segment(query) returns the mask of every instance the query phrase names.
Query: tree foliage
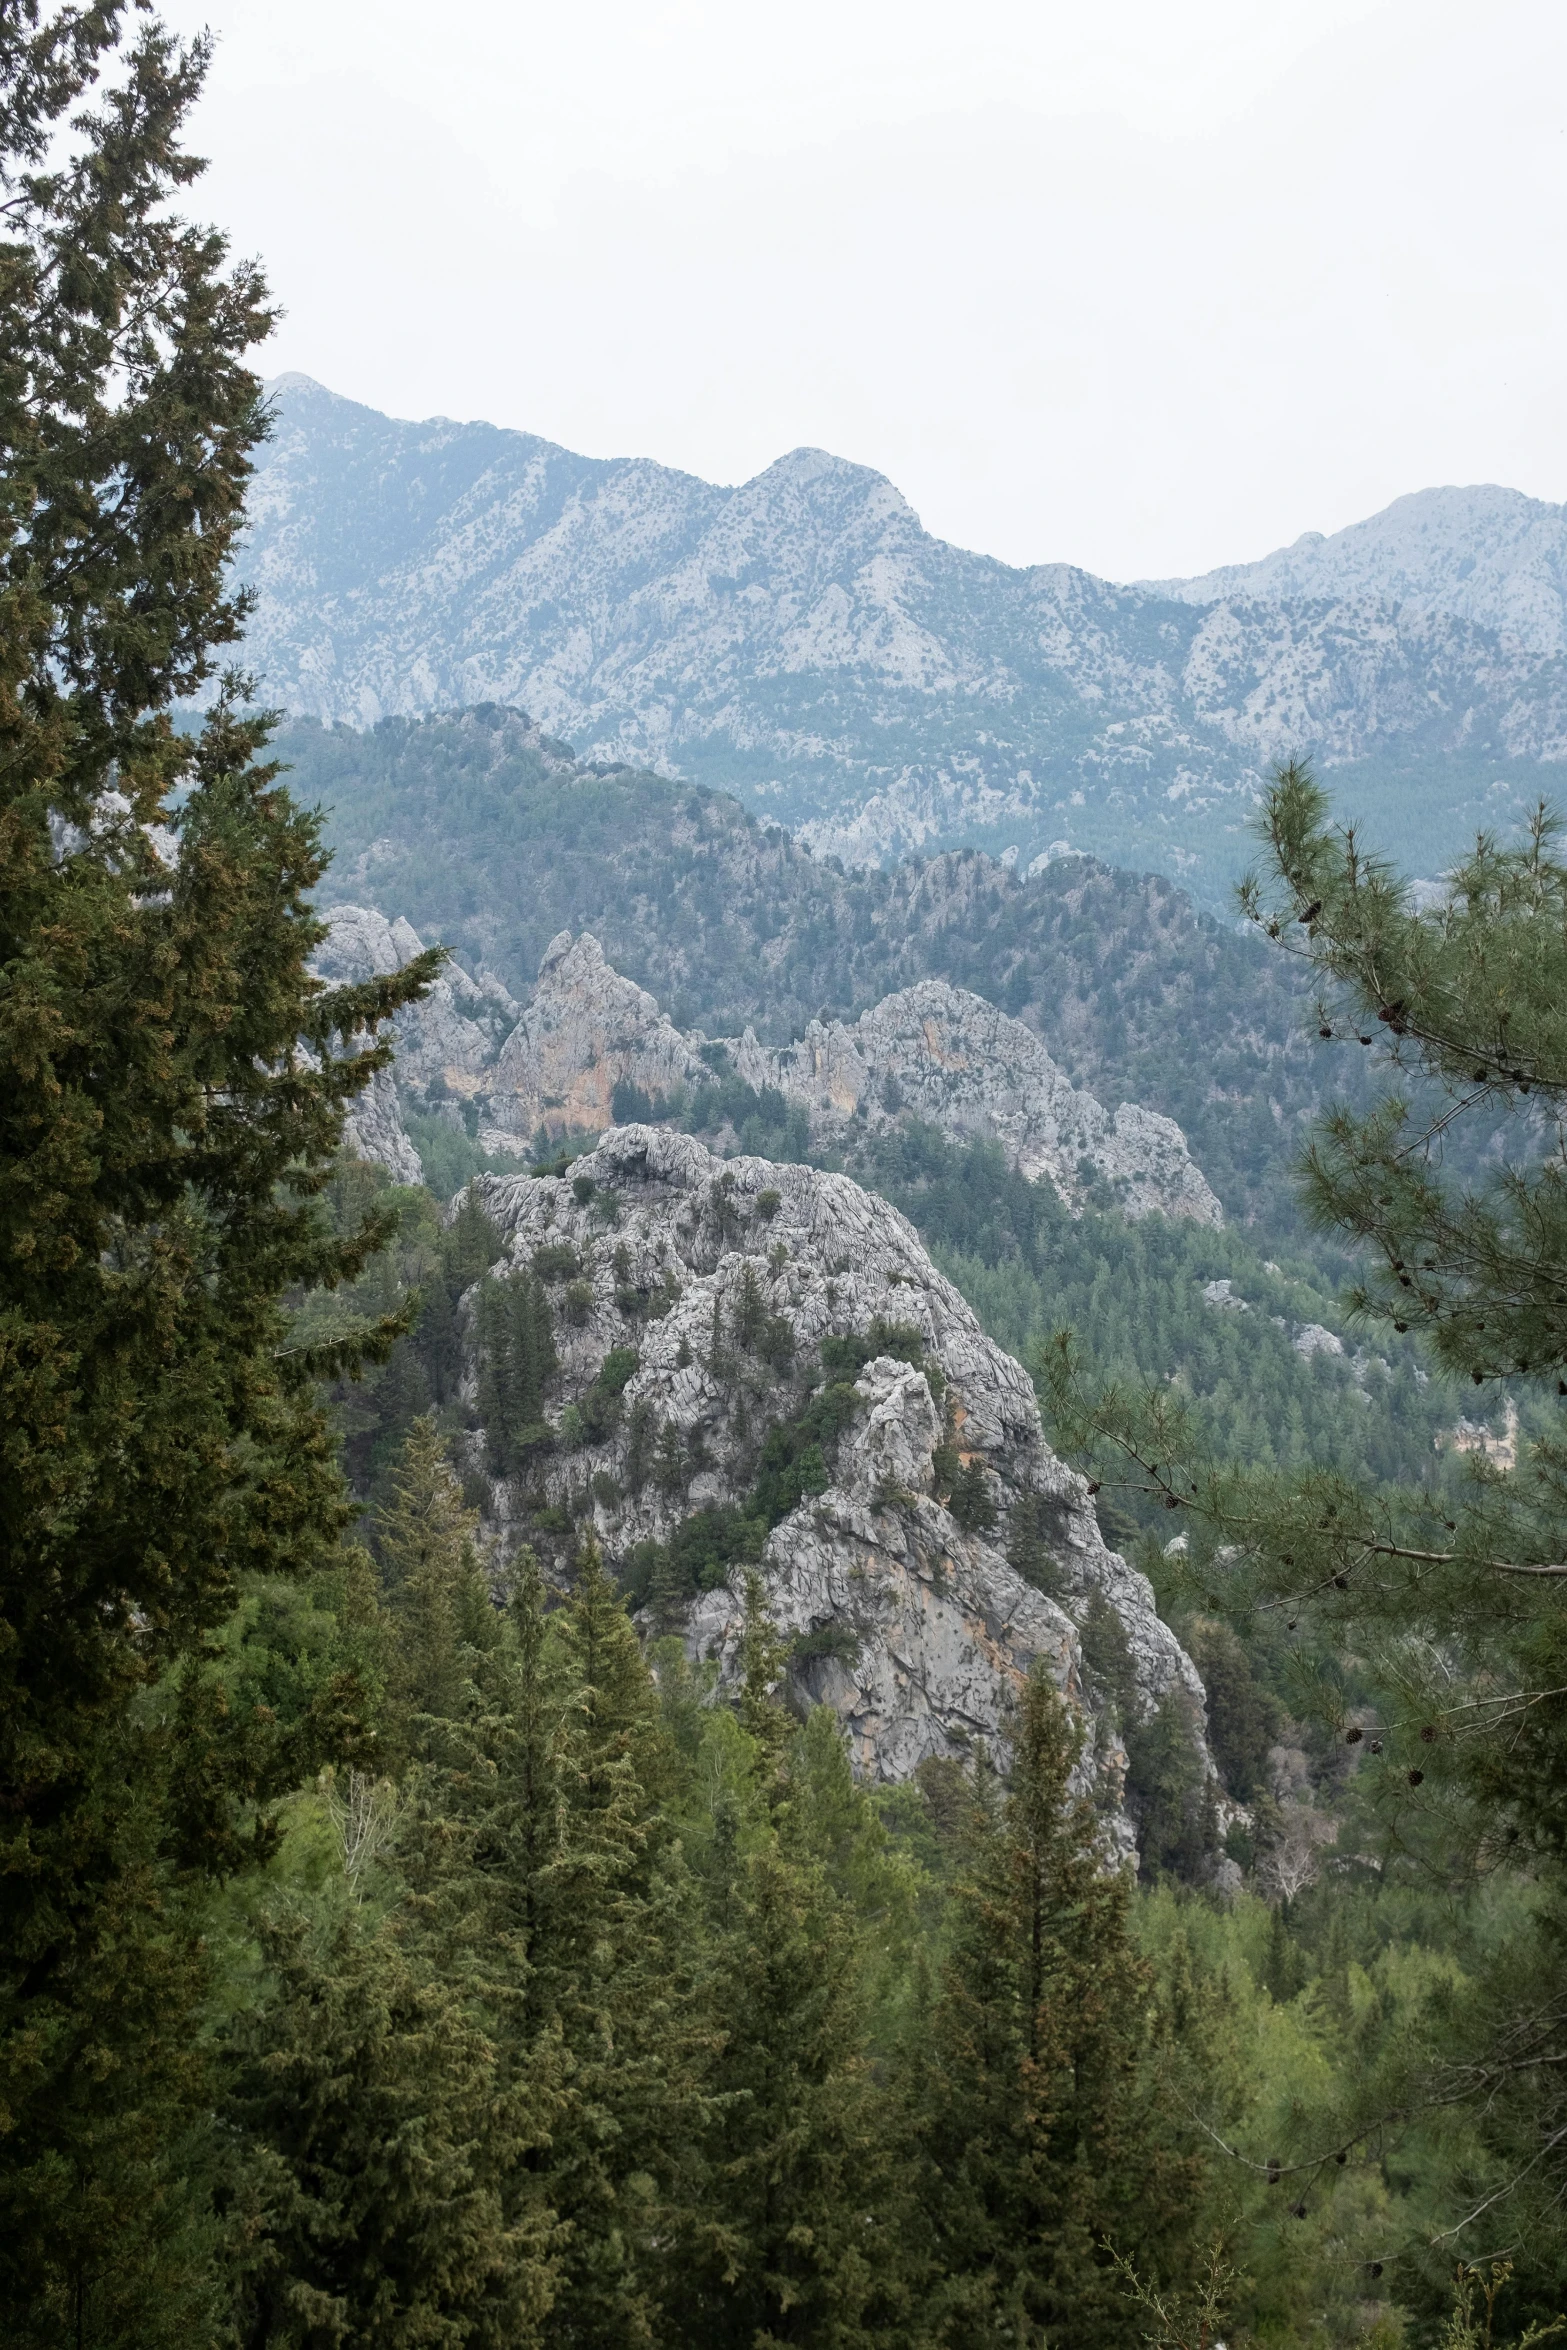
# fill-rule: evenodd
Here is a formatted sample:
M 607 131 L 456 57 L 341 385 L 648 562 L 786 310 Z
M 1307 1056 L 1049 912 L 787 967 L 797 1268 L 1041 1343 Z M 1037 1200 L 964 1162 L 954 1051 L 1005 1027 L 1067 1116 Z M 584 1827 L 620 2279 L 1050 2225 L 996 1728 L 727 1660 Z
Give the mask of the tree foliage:
M 200 1864 L 163 1808 L 187 1767 L 181 1748 L 202 1708 L 177 1673 L 235 1607 L 246 1577 L 299 1571 L 326 1556 L 344 1519 L 337 1467 L 313 1387 L 324 1359 L 289 1345 L 287 1292 L 352 1279 L 385 1235 L 376 1221 L 344 1240 L 327 1232 L 317 1205 L 350 1099 L 386 1055 L 373 1030 L 427 981 L 435 961 L 358 989 L 325 992 L 307 971 L 321 928 L 307 901 L 324 863 L 317 829 L 255 758 L 265 734 L 221 699 L 196 737 L 172 726 L 171 704 L 205 684 L 244 615 L 226 580 L 263 405 L 243 354 L 270 323 L 260 276 L 172 208 L 199 168 L 179 143 L 208 55 L 112 4 L 71 8 L 26 0 L 0 24 L 0 1012 L 0 1771 L 0 2083 L 11 2187 L 0 2214 L 0 2296 L 51 2330 L 66 2309 L 86 2324 L 92 2239 L 116 2197 L 157 2199 L 155 2140 L 183 2098 L 173 2019 L 122 2001 L 112 2058 L 99 2035 L 139 1950 L 153 1973 L 181 1976 L 180 1870 Z M 241 1730 L 216 1699 L 205 1705 L 207 1765 L 230 1746 L 238 1786 L 248 1777 Z M 90 2116 L 79 2093 L 96 2064 L 114 2084 Z M 389 1328 L 336 1350 L 339 1365 L 390 1345 Z M 188 1691 L 178 1702 L 136 1703 L 160 1675 Z
M 1386 1052 L 1387 1084 L 1369 1109 L 1332 1111 L 1303 1165 L 1305 1202 L 1320 1225 L 1351 1238 L 1370 1260 L 1348 1303 L 1363 1324 L 1419 1331 L 1439 1364 L 1519 1398 L 1532 1436 L 1509 1471 L 1477 1451 L 1417 1481 L 1369 1487 L 1333 1461 L 1260 1472 L 1215 1455 L 1184 1399 L 1166 1389 L 1095 1383 L 1064 1333 L 1043 1365 L 1059 1428 L 1103 1477 L 1189 1528 L 1187 1583 L 1212 1601 L 1222 1592 L 1239 1622 L 1278 1624 L 1317 1661 L 1299 1695 L 1355 1753 L 1358 1797 L 1384 1857 L 1456 1886 L 1471 1874 L 1521 1873 L 1533 1895 L 1533 1920 L 1488 1988 L 1451 2011 L 1439 2001 L 1383 2103 L 1425 2112 L 1473 2101 L 1489 2151 L 1454 2188 L 1457 2236 L 1504 2209 L 1510 2242 L 1551 2235 L 1566 2182 L 1567 2111 L 1557 2090 L 1567 2025 L 1556 1956 L 1561 1899 L 1562 1667 L 1567 1658 L 1567 1470 L 1558 1399 L 1567 1392 L 1567 1226 L 1562 1219 L 1563 996 L 1567 991 L 1567 871 L 1553 854 L 1555 824 L 1543 811 L 1521 845 L 1483 838 L 1429 904 L 1331 821 L 1324 794 L 1299 767 L 1282 771 L 1264 812 L 1269 866 L 1244 894 L 1252 919 L 1309 963 L 1322 988 L 1321 1028 Z M 1462 1121 L 1480 1118 L 1499 1151 L 1462 1150 Z

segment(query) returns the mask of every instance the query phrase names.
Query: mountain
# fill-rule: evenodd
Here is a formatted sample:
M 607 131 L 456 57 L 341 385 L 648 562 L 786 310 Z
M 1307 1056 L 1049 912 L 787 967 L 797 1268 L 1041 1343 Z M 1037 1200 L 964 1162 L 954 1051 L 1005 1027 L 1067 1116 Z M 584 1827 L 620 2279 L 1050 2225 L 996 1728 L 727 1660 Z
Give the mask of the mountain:
M 322 892 L 324 903 L 366 908 L 456 952 L 474 1069 L 490 1057 L 509 1018 L 498 1005 L 531 998 L 539 965 L 557 932 L 592 932 L 616 970 L 655 997 L 679 1030 L 740 1038 L 748 1026 L 770 1051 L 795 1045 L 813 1021 L 853 1023 L 886 997 L 933 979 L 970 992 L 1030 1029 L 1073 1085 L 1093 1093 L 1111 1114 L 1133 1102 L 1176 1122 L 1229 1216 L 1290 1218 L 1288 1168 L 1322 1094 L 1357 1084 L 1359 1066 L 1317 1042 L 1295 966 L 1250 934 L 1205 915 L 1169 880 L 1062 857 L 1031 877 L 979 853 L 953 851 L 886 869 L 841 872 L 725 795 L 637 770 L 586 768 L 521 714 L 494 707 L 425 721 L 389 720 L 366 732 L 307 721 L 282 730 L 277 745 L 300 799 L 323 806 L 335 858 Z
M 860 1776 L 902 1781 L 928 1758 L 970 1758 L 978 1741 L 1005 1750 L 1009 1702 L 1036 1659 L 1084 1705 L 1088 1735 L 1081 1774 L 1115 1814 L 1123 1801 L 1127 1756 L 1121 1740 L 1168 1700 L 1203 1772 L 1203 1686 L 1140 1576 L 1104 1544 L 1086 1485 L 1045 1444 L 1030 1377 L 989 1338 L 898 1211 L 843 1176 L 744 1156 L 725 1160 L 664 1127 L 612 1128 L 566 1177 L 481 1176 L 472 1189 L 506 1248 L 496 1274 L 462 1301 L 466 1383 L 478 1400 L 477 1423 L 461 1438 L 471 1483 L 501 1555 L 524 1539 L 550 1547 L 554 1529 L 590 1521 L 623 1582 L 729 1684 L 739 1676 L 746 1572 L 759 1566 L 799 1698 L 837 1712 Z
M 1567 651 L 1567 509 L 1496 486 L 1434 488 L 1400 498 L 1381 513 L 1329 536 L 1312 532 L 1257 562 L 1226 567 L 1192 579 L 1147 584 L 1157 592 L 1202 606 L 1240 597 L 1286 603 L 1390 600 L 1410 612 L 1451 618 L 1474 625 L 1531 655 L 1553 658 Z
M 958 842 L 984 846 L 1024 868 L 1070 847 L 1179 873 L 1216 904 L 1248 854 L 1246 823 L 1270 762 L 1299 749 L 1338 769 L 1384 835 L 1419 819 L 1422 855 L 1450 856 L 1479 816 L 1500 817 L 1535 793 L 1541 764 L 1567 756 L 1567 668 L 1548 624 L 1548 542 L 1560 515 L 1504 492 L 1439 493 L 1424 522 L 1394 523 L 1327 567 L 1226 580 L 1118 587 L 1064 563 L 1017 569 L 936 540 L 884 477 L 817 450 L 797 450 L 733 489 L 640 460 L 589 460 L 526 434 L 479 424 L 397 422 L 293 375 L 274 386 L 278 430 L 260 458 L 241 570 L 258 597 L 246 650 L 268 698 L 299 714 L 357 725 L 491 700 L 523 708 L 585 759 L 634 764 L 728 789 L 823 852 L 864 864 Z M 1431 592 L 1407 598 L 1376 567 L 1385 545 L 1434 543 L 1414 565 Z M 1526 563 L 1515 600 L 1534 633 L 1505 625 L 1513 557 Z

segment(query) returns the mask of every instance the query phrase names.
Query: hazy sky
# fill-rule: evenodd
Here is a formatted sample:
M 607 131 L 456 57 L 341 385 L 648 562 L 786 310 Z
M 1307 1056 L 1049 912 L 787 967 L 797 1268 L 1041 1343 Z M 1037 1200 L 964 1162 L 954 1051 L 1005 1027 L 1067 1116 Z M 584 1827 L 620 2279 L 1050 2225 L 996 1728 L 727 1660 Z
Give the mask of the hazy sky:
M 447 0 L 178 0 L 173 21 L 212 24 L 221 45 L 199 137 L 213 161 L 204 207 L 267 262 L 288 316 L 265 360 L 402 416 L 486 417 L 597 454 L 646 454 L 718 480 L 742 480 L 791 447 L 814 443 L 886 471 L 939 534 L 1016 562 L 1068 559 L 1115 578 L 1190 572 L 1345 523 L 1427 483 L 1499 481 L 1556 501 L 1567 497 L 1567 10 L 1553 0 L 875 0 Z

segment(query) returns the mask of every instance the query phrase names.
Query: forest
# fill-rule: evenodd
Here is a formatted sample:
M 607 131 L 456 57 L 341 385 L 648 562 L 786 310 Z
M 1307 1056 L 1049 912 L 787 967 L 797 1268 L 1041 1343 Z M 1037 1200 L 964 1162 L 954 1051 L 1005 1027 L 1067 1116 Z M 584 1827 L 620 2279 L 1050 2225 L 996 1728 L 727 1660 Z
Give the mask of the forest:
M 1254 1221 L 1217 1233 L 1064 1208 L 990 1150 L 904 1125 L 847 1170 L 900 1206 L 1034 1380 L 1053 1435 L 1200 1665 L 1228 1828 L 1156 1713 L 1126 1729 L 1136 1865 L 1076 1776 L 1082 1722 L 1043 1671 L 1018 1688 L 1008 1742 L 886 1784 L 857 1780 L 830 1710 L 797 1708 L 750 1530 L 718 1562 L 744 1595 L 742 1671 L 727 1692 L 662 1622 L 709 1553 L 618 1577 L 586 1522 L 545 1525 L 503 1560 L 488 1549 L 455 1444 L 487 1388 L 501 1446 L 544 1424 L 557 1330 L 547 1267 L 499 1281 L 496 1235 L 451 1159 L 403 1189 L 341 1151 L 346 1109 L 392 1057 L 391 1023 L 441 961 L 333 989 L 311 976 L 332 843 L 275 758 L 248 680 L 222 668 L 246 617 L 229 569 L 267 408 L 249 358 L 273 317 L 263 275 L 177 211 L 198 171 L 182 140 L 210 55 L 139 12 L 33 3 L 0 19 L 6 362 L 0 376 L 0 2019 L 0 2332 L 7 2343 L 115 2350 L 627 2344 L 909 2350 L 1526 2345 L 1567 2325 L 1567 1999 L 1563 1987 L 1567 1201 L 1557 1114 L 1567 1091 L 1567 871 L 1548 810 L 1520 842 L 1480 841 L 1434 906 L 1364 851 L 1303 767 L 1282 769 L 1261 808 L 1246 940 L 1188 925 L 1174 894 L 1091 873 L 1076 904 L 952 861 L 932 886 L 945 905 L 993 890 L 1028 990 L 1101 904 L 1182 930 L 1187 977 L 1125 1031 L 1151 1057 L 1207 967 L 1241 1050 L 1293 1071 L 1289 1018 L 1354 1047 L 1342 1100 L 1306 1079 L 1247 1180 Z M 913 1344 L 888 1326 L 822 1345 L 799 1417 L 764 1447 L 747 1526 L 779 1524 L 870 1352 Z M 835 937 L 865 944 L 844 908 L 919 895 L 917 872 L 864 884 L 819 869 Z M 1462 1412 L 1496 1428 L 1515 1404 L 1517 1462 L 1435 1448 Z M 691 1108 L 785 1154 L 799 1144 L 761 1098 Z M 1108 1623 L 1083 1628 L 1084 1666 L 1113 1703 L 1125 1663 Z M 1246 972 L 1277 968 L 1260 1046 L 1239 1018 Z M 615 1412 L 629 1371 L 610 1355 L 581 1411 Z M 1049 1541 L 1022 1525 L 1015 1571 L 1047 1587 Z M 651 935 L 673 954 L 686 914 L 678 880 Z M 480 1342 L 480 1399 L 458 1377 L 467 1311 Z M 845 1009 L 892 965 L 843 961 Z M 990 1506 L 953 1455 L 954 1513 Z

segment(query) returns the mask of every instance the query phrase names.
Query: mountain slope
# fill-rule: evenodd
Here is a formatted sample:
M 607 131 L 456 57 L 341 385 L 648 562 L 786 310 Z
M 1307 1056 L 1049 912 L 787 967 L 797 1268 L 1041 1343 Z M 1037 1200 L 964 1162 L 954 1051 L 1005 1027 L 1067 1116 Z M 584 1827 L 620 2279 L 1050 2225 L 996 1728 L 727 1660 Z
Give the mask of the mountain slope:
M 1381 513 L 1329 536 L 1312 532 L 1255 563 L 1227 566 L 1193 579 L 1146 583 L 1154 590 L 1199 605 L 1240 597 L 1282 602 L 1386 599 L 1422 614 L 1441 614 L 1491 631 L 1534 654 L 1553 657 L 1567 651 L 1567 509 L 1494 485 L 1429 489 L 1400 498 Z
M 976 1739 L 1005 1748 L 1008 1704 L 1035 1660 L 1084 1704 L 1089 1734 L 1081 1775 L 1116 1810 L 1128 1760 L 1121 1740 L 1169 1697 L 1202 1769 L 1202 1685 L 1142 1578 L 1104 1544 L 1087 1487 L 1046 1445 L 1029 1375 L 988 1338 L 897 1211 L 843 1176 L 749 1157 L 720 1160 L 687 1135 L 635 1125 L 608 1130 L 568 1178 L 480 1177 L 473 1190 L 506 1246 L 497 1274 L 463 1300 L 465 1368 L 481 1417 L 464 1438 L 466 1468 L 501 1552 L 529 1539 L 551 1549 L 562 1526 L 590 1520 L 619 1576 L 731 1684 L 739 1674 L 746 1568 L 759 1568 L 800 1696 L 837 1713 L 862 1776 L 903 1780 L 928 1756 L 967 1757 Z M 1109 1610 L 1122 1660 L 1119 1692 L 1094 1686 L 1081 1635 Z M 524 1326 L 535 1334 L 536 1376 L 509 1376 L 508 1338 Z
M 767 1047 L 788 1047 L 817 1016 L 853 1020 L 884 998 L 928 978 L 968 989 L 1030 1026 L 1069 1077 L 1113 1110 L 1134 1101 L 1177 1121 L 1229 1214 L 1245 1219 L 1264 1199 L 1288 1222 L 1288 1166 L 1323 1090 L 1360 1075 L 1308 1034 L 1293 966 L 1248 935 L 1204 915 L 1171 882 L 1066 857 L 1030 879 L 978 853 L 953 852 L 889 869 L 842 873 L 721 794 L 634 770 L 590 770 L 518 713 L 493 708 L 422 722 L 388 721 L 367 732 L 298 723 L 277 739 L 301 799 L 324 805 L 336 857 L 321 894 L 325 903 L 371 906 L 452 947 L 466 968 L 523 1000 L 556 933 L 592 931 L 615 968 L 652 994 L 680 1029 L 737 1037 L 750 1025 Z
M 1353 588 L 1288 602 L 1241 584 L 1205 602 L 1194 588 L 1117 587 L 1064 564 L 1015 569 L 935 540 L 883 477 L 815 450 L 798 450 L 733 490 L 642 461 L 588 460 L 527 435 L 479 425 L 390 421 L 295 375 L 276 387 L 278 430 L 259 467 L 243 570 L 259 598 L 246 648 L 271 701 L 354 725 L 492 699 L 524 708 L 587 758 L 634 762 L 736 791 L 752 808 L 857 863 L 963 841 L 1006 852 L 1024 867 L 1059 843 L 1183 873 L 1216 902 L 1246 854 L 1245 824 L 1267 765 L 1290 749 L 1356 766 L 1374 818 L 1394 823 L 1418 804 L 1428 847 L 1450 854 L 1477 813 L 1532 794 L 1535 762 L 1567 754 L 1567 672 L 1559 649 L 1531 646 L 1456 608 Z

